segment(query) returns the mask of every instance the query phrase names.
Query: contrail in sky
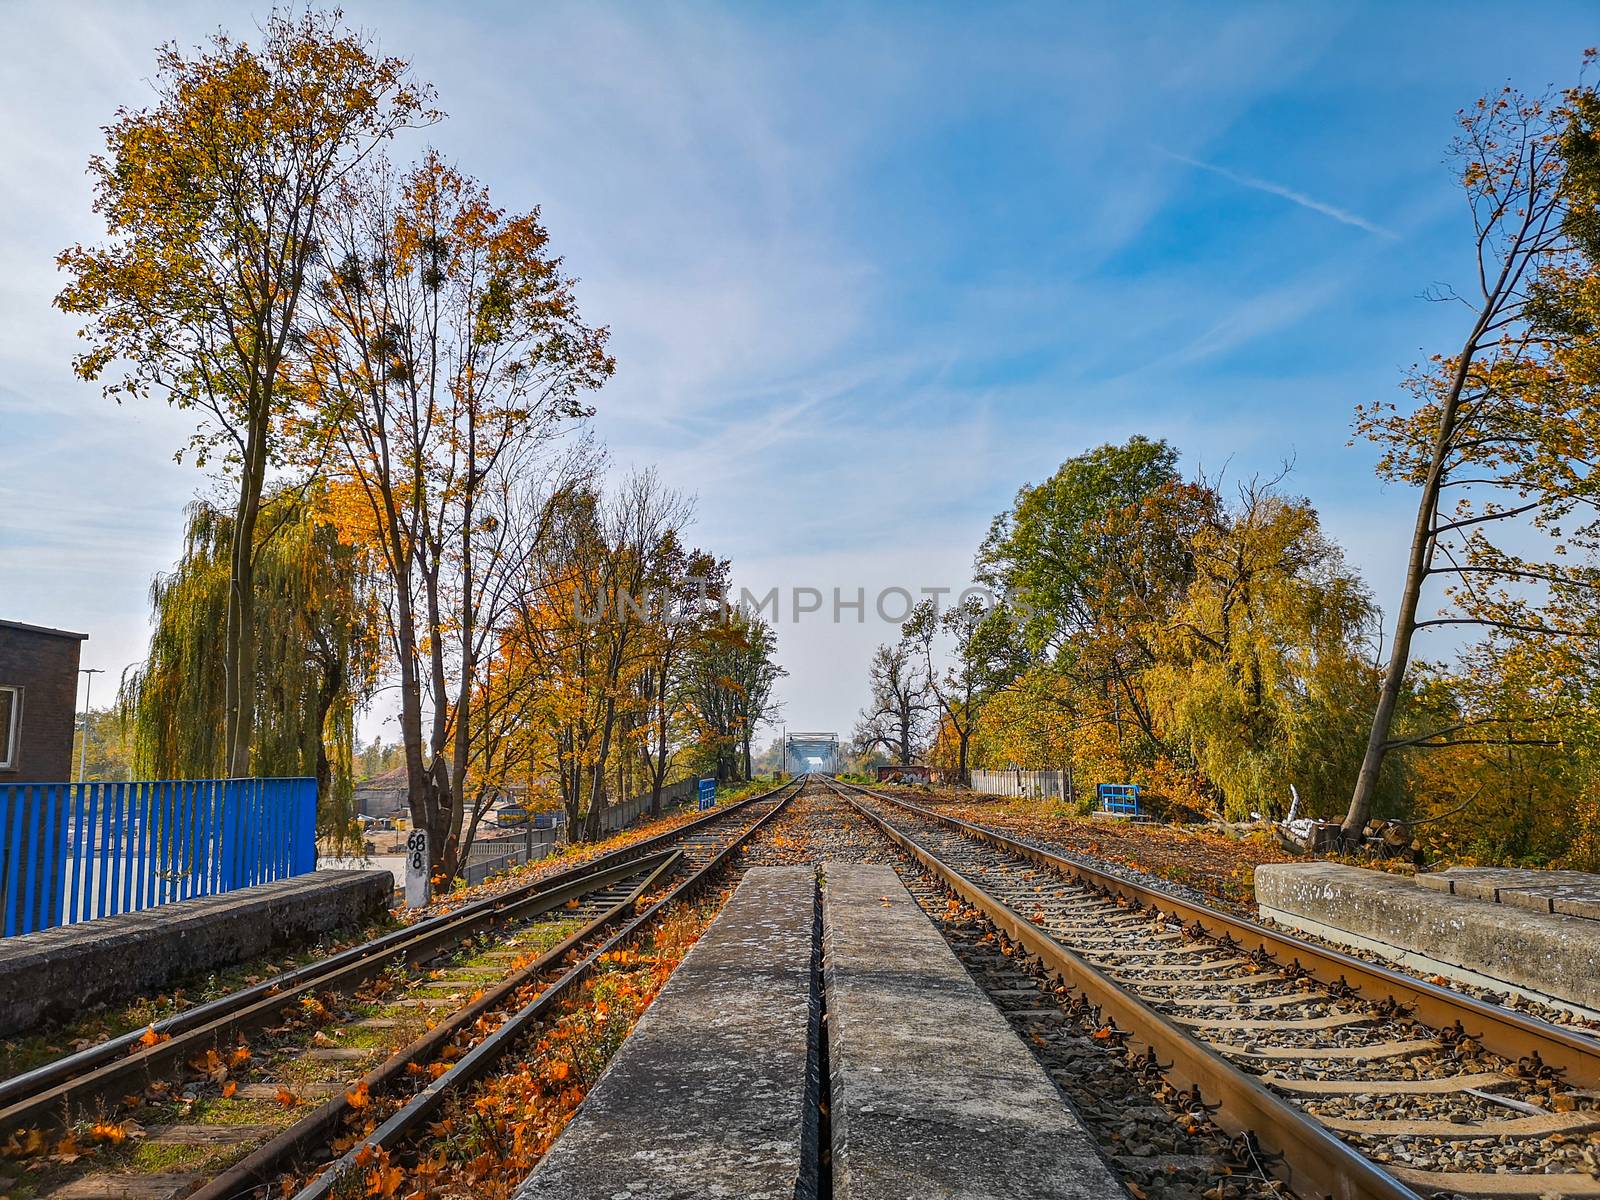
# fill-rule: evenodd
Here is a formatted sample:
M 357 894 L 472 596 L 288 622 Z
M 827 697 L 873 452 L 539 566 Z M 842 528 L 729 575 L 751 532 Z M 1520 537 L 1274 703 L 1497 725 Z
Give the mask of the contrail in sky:
M 1226 168 L 1158 147 L 1162 153 L 1175 160 L 1190 166 L 1213 173 L 1245 187 L 1274 195 L 1343 223 L 1391 240 L 1397 240 L 1399 235 L 1393 231 L 1373 223 L 1358 215 L 1282 185 L 1256 177 L 1242 174 Z

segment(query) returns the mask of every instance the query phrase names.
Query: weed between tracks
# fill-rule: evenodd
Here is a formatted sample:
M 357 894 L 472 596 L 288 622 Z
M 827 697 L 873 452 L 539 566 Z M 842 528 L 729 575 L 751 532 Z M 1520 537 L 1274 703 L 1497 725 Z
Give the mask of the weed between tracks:
M 426 1011 L 400 1002 L 406 993 L 452 973 L 488 972 L 481 985 L 459 986 L 441 1013 L 471 1002 L 503 978 L 528 965 L 579 927 L 580 922 L 558 916 L 522 929 L 520 955 L 507 966 L 492 959 L 500 939 L 483 934 L 421 976 L 394 965 L 346 997 L 327 993 L 306 997 L 280 1015 L 278 1023 L 225 1052 L 214 1049 L 192 1059 L 177 1080 L 160 1080 L 77 1123 L 64 1135 L 47 1135 L 39 1130 L 20 1130 L 0 1147 L 0 1200 L 18 1200 L 44 1192 L 88 1169 L 130 1175 L 174 1172 L 219 1173 L 255 1145 L 342 1089 L 355 1104 L 352 1080 L 439 1022 Z M 172 1124 L 188 1126 L 251 1126 L 260 1134 L 241 1144 L 184 1145 L 150 1141 L 151 1135 Z M 463 1046 L 447 1046 L 439 1061 L 417 1074 L 430 1079 L 499 1023 L 493 1016 L 468 1033 Z M 355 1060 L 320 1059 L 305 1053 L 308 1048 L 366 1051 Z M 357 1118 L 366 1127 L 381 1098 L 360 1091 Z M 266 1084 L 273 1098 L 248 1100 L 241 1087 Z M 531 1001 L 539 989 L 530 985 L 514 1003 Z M 144 1044 L 165 1040 L 151 1029 Z M 11 1162 L 22 1168 L 21 1176 L 11 1176 Z
M 281 947 L 273 953 L 223 970 L 196 972 L 181 979 L 160 993 L 119 1004 L 99 1005 L 70 1021 L 52 1021 L 7 1039 L 0 1039 L 0 1078 L 10 1078 L 97 1043 L 142 1028 L 198 1005 L 370 940 L 397 926 L 398 922 L 387 919 L 359 930 L 345 930 L 286 953 Z
M 456 1197 L 495 1200 L 509 1196 L 544 1155 L 675 968 L 714 919 L 728 893 L 712 901 L 669 911 L 641 947 L 607 954 L 578 994 L 565 1001 L 519 1058 L 475 1086 L 469 1095 L 454 1095 L 428 1130 L 427 1155 L 364 1150 L 357 1156 L 358 1171 L 341 1181 L 335 1193 L 350 1200 L 365 1197 L 417 1200 Z M 375 1114 L 333 1148 L 342 1153 L 375 1128 L 381 1118 Z

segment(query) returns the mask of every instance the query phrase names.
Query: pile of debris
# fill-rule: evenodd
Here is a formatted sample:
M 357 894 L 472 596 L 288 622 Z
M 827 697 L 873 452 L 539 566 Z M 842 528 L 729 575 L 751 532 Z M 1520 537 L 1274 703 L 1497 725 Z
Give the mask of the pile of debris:
M 878 784 L 892 784 L 901 786 L 921 788 L 925 790 L 930 788 L 931 784 L 925 772 L 912 769 L 902 771 L 880 770 L 877 780 Z
M 1422 846 L 1410 825 L 1401 821 L 1381 819 L 1369 820 L 1354 845 L 1345 837 L 1340 823 L 1307 818 L 1291 819 L 1276 823 L 1278 838 L 1289 848 L 1314 854 L 1340 854 L 1363 853 L 1378 859 L 1407 861 L 1420 865 L 1423 861 Z

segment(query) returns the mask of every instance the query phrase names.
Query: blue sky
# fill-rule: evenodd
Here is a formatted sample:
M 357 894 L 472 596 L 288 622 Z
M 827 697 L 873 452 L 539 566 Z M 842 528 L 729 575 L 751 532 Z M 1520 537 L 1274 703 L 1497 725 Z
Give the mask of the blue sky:
M 697 541 L 734 560 L 738 581 L 752 588 L 961 587 L 989 517 L 1071 453 L 1137 432 L 1173 440 L 1190 468 L 1249 475 L 1295 461 L 1290 486 L 1312 498 L 1384 603 L 1390 603 L 1413 498 L 1373 477 L 1369 448 L 1347 446 L 1353 405 L 1393 395 L 1407 365 L 1459 337 L 1460 315 L 1419 297 L 1432 283 L 1470 282 L 1470 228 L 1444 162 L 1457 108 L 1509 80 L 1531 91 L 1569 82 L 1600 27 L 1593 4 L 1545 4 L 1513 21 L 1495 5 L 717 6 L 347 3 L 346 14 L 437 85 L 449 121 L 394 148 L 405 159 L 431 141 L 513 209 L 539 204 L 591 320 L 610 325 L 619 366 L 595 422 L 618 468 L 655 463 L 671 483 L 699 494 Z M 156 42 L 250 29 L 265 5 L 5 3 L 0 68 L 0 514 L 0 616 L 88 631 L 86 663 L 116 672 L 143 653 L 148 579 L 176 557 L 182 505 L 205 481 L 172 457 L 187 429 L 183 416 L 157 407 L 115 407 L 71 376 L 72 323 L 50 309 L 57 249 L 96 235 L 83 168 L 116 104 L 142 102 Z M 779 626 L 789 724 L 846 731 L 863 698 L 866 654 L 893 632 L 871 615 Z

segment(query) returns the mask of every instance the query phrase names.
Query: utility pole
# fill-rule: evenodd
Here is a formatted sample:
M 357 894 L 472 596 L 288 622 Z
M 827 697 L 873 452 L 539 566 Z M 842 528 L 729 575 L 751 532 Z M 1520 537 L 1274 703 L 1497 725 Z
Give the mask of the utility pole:
M 82 740 L 80 744 L 80 753 L 78 771 L 78 783 L 84 782 L 87 745 L 89 736 L 90 692 L 92 688 L 92 675 L 99 673 L 105 673 L 103 669 L 80 669 L 79 673 L 87 676 L 85 687 L 84 714 L 82 724 Z

